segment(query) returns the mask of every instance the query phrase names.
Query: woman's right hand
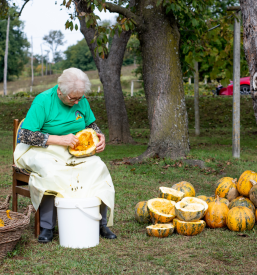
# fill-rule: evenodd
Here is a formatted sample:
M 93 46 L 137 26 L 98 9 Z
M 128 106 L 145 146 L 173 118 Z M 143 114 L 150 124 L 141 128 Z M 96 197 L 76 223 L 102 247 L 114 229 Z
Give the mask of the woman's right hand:
M 74 135 L 73 134 L 70 134 L 66 135 L 60 137 L 61 140 L 60 145 L 66 146 L 70 146 L 71 148 L 75 148 L 78 143 L 79 143 L 79 139 Z

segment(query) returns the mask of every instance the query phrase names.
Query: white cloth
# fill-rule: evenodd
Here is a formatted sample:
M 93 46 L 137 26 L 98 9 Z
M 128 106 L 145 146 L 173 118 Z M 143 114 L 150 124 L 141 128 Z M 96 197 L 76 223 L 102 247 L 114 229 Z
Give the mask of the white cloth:
M 112 227 L 113 223 L 114 201 L 115 192 L 112 180 L 109 172 L 106 166 L 98 156 L 94 156 L 83 158 L 75 158 L 68 153 L 67 147 L 63 146 L 51 145 L 46 148 L 36 147 L 21 143 L 16 146 L 14 154 L 14 162 L 19 168 L 28 169 L 32 172 L 29 179 L 29 187 L 33 206 L 37 210 L 43 197 L 44 193 L 52 193 L 60 197 L 69 198 L 77 198 L 98 197 L 110 208 L 110 217 L 107 225 Z

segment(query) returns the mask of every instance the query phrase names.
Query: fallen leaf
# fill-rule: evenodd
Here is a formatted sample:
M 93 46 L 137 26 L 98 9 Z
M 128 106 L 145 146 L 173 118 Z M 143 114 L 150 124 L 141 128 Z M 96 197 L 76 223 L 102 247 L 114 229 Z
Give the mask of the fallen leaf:
M 135 171 L 136 169 L 137 168 L 133 168 L 129 171 Z
M 225 163 L 228 165 L 231 165 L 231 162 L 229 161 Z
M 169 165 L 167 165 L 161 168 L 166 169 L 171 166 Z

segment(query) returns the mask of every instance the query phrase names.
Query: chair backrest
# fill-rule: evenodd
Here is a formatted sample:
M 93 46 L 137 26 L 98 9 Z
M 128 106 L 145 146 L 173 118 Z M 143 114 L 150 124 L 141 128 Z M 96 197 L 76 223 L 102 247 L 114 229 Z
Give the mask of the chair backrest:
M 14 119 L 13 128 L 13 152 L 15 151 L 16 145 L 20 143 L 19 136 L 20 130 L 22 125 L 24 121 L 24 119 L 22 119 L 19 123 L 19 119 Z

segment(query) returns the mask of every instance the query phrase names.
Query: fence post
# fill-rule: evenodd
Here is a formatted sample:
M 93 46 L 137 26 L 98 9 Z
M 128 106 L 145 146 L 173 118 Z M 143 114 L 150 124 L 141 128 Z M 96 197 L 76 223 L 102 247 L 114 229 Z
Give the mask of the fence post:
M 134 82 L 132 79 L 131 84 L 131 98 L 133 96 Z

